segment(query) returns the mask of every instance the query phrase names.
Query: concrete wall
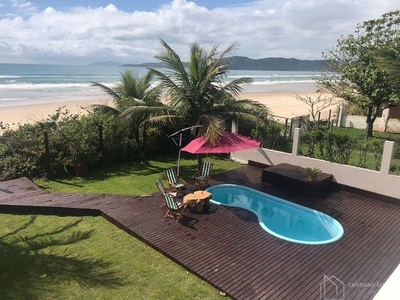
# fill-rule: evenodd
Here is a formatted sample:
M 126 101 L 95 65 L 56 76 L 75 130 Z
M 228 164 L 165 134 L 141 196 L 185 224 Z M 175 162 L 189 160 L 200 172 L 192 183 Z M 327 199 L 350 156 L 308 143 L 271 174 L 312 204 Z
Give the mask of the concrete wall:
M 400 133 L 400 119 L 396 118 L 389 117 L 390 113 L 390 109 L 385 109 L 382 113 L 382 117 L 376 118 L 373 129 L 374 131 L 385 132 Z M 348 127 L 362 129 L 366 128 L 366 116 L 346 115 L 343 111 L 343 109 L 340 109 L 341 114 L 339 127 Z
M 350 115 L 344 115 L 343 114 L 341 123 L 339 127 L 347 127 L 361 129 L 365 129 L 366 127 L 366 117 L 364 116 Z M 377 118 L 377 119 L 374 123 L 374 130 L 378 130 L 380 127 L 380 119 L 382 118 Z
M 400 133 L 400 119 L 388 119 L 386 127 L 386 132 L 396 133 Z
M 304 167 L 317 167 L 321 169 L 326 173 L 333 174 L 334 181 L 341 184 L 368 191 L 396 198 L 400 200 L 400 176 L 390 175 L 389 170 L 394 144 L 393 142 L 386 142 L 381 166 L 381 171 L 375 171 L 352 166 L 344 165 L 307 157 L 297 155 L 296 137 L 294 140 L 293 153 L 286 153 L 262 148 L 239 151 L 231 153 L 231 158 L 246 164 L 250 160 L 269 165 L 276 165 L 280 163 L 287 163 Z

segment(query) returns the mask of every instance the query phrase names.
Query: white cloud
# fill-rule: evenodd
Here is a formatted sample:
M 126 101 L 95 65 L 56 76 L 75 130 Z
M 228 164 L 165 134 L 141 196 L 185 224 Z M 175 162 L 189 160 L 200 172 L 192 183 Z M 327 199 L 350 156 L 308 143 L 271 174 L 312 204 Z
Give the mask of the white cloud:
M 396 9 L 395 0 L 342 0 L 338 1 L 324 0 L 297 0 L 285 1 L 275 0 L 247 2 L 237 7 L 218 8 L 210 10 L 185 0 L 175 0 L 159 9 L 149 12 L 138 11 L 124 12 L 111 3 L 105 7 L 77 7 L 66 10 L 59 10 L 49 7 L 38 13 L 31 2 L 19 0 L 12 0 L 12 4 L 20 10 L 17 16 L 8 15 L 0 18 L 0 55 L 6 62 L 10 60 L 28 62 L 92 62 L 98 60 L 119 60 L 123 62 L 135 62 L 154 61 L 154 56 L 160 49 L 159 37 L 174 47 L 184 60 L 190 43 L 197 42 L 208 48 L 218 43 L 222 49 L 234 42 L 239 42 L 239 51 L 235 54 L 257 58 L 276 56 L 309 59 L 320 59 L 322 52 L 335 46 L 337 38 L 344 34 L 352 33 L 358 23 L 368 19 L 378 18 L 387 11 Z
M 19 12 L 24 13 L 32 13 L 36 11 L 36 8 L 31 2 L 22 0 L 10 0 L 11 6 Z

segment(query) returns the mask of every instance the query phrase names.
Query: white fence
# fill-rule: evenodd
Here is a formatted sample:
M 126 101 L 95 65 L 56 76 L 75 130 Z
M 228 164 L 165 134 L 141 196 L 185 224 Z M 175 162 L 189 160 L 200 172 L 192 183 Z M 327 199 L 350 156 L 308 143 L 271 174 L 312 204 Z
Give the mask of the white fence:
M 291 154 L 278 151 L 261 148 L 248 150 L 239 151 L 231 153 L 231 158 L 246 164 L 250 160 L 271 166 L 281 163 L 287 163 L 304 167 L 317 167 L 321 169 L 326 173 L 332 174 L 335 182 L 345 185 L 383 195 L 396 198 L 400 200 L 400 176 L 392 175 L 389 174 L 390 165 L 394 147 L 394 142 L 386 141 L 382 157 L 381 167 L 380 171 L 369 170 L 357 167 L 334 163 L 318 159 L 301 156 L 298 155 L 298 151 L 300 136 L 300 131 L 296 128 L 293 140 L 293 150 Z

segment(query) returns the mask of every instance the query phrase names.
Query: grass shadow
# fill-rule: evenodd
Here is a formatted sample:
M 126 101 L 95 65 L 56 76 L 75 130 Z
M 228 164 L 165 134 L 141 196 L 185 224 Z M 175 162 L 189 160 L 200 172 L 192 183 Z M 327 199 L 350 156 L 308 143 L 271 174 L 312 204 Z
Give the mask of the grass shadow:
M 29 220 L 6 233 L 0 237 L 0 288 L 3 299 L 39 299 L 44 292 L 54 290 L 59 283 L 75 282 L 82 286 L 90 288 L 100 286 L 112 288 L 123 285 L 123 281 L 116 272 L 112 271 L 110 263 L 97 258 L 78 257 L 64 248 L 61 255 L 58 247 L 71 245 L 90 238 L 94 230 L 79 231 L 74 229 L 83 219 L 52 229 L 42 230 L 38 233 L 34 233 L 34 230 L 26 230 L 35 225 L 36 216 L 32 216 Z

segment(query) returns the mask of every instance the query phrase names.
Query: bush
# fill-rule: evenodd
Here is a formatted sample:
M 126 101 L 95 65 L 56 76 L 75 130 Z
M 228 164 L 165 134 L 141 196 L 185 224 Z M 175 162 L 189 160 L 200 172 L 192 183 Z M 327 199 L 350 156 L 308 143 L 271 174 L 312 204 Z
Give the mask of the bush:
M 363 143 L 359 150 L 360 152 L 360 156 L 359 165 L 357 166 L 365 168 L 367 167 L 367 160 L 372 160 L 373 162 L 373 168 L 375 168 L 375 170 L 379 170 L 380 168 L 382 158 L 383 150 L 383 141 L 379 139 L 375 138 L 371 138 L 373 139 L 369 139 Z M 369 157 L 368 156 L 371 152 L 373 155 Z
M 251 136 L 257 139 L 262 141 L 262 147 L 272 149 L 279 150 L 283 150 L 287 148 L 287 142 L 284 136 L 284 125 L 279 123 L 272 119 L 264 125 L 256 125 L 256 127 L 251 130 Z
M 44 139 L 43 130 L 40 125 L 32 125 L 28 124 L 20 127 L 16 130 L 12 130 L 6 129 L 0 139 L 0 180 L 5 180 L 17 178 L 25 176 L 31 178 L 35 176 L 41 176 L 45 173 L 44 166 Z
M 146 135 L 147 141 L 146 139 L 146 144 L 142 143 L 145 147 L 145 151 L 147 156 L 151 156 L 156 154 L 160 154 L 164 155 L 170 152 L 171 152 L 171 140 L 168 135 L 162 128 L 155 127 L 151 127 L 147 129 Z M 173 151 L 177 151 L 174 148 Z
M 118 121 L 115 117 L 106 115 L 97 115 L 98 120 L 99 124 L 103 124 L 103 152 L 102 161 L 105 163 L 122 162 L 136 158 L 139 156 L 137 146 L 132 138 L 129 137 L 130 131 L 124 123 Z
M 134 143 L 128 136 L 129 132 L 125 125 L 119 122 L 113 116 L 101 115 L 91 113 L 87 115 L 74 115 L 64 108 L 59 108 L 54 115 L 50 115 L 46 120 L 32 124 L 20 125 L 15 131 L 3 126 L 4 132 L 0 139 L 0 180 L 6 180 L 25 176 L 29 178 L 40 177 L 44 175 L 50 176 L 73 172 L 76 166 L 84 165 L 93 168 L 101 161 L 108 163 L 134 157 L 136 148 Z M 49 156 L 49 165 L 46 166 L 44 139 L 44 131 L 48 132 Z M 103 125 L 103 146 L 99 142 L 99 124 Z
M 357 141 L 348 134 L 341 134 L 335 133 L 328 131 L 316 130 L 308 133 L 303 137 L 304 145 L 301 151 L 304 155 L 342 164 L 348 164 L 351 154 L 357 145 Z

